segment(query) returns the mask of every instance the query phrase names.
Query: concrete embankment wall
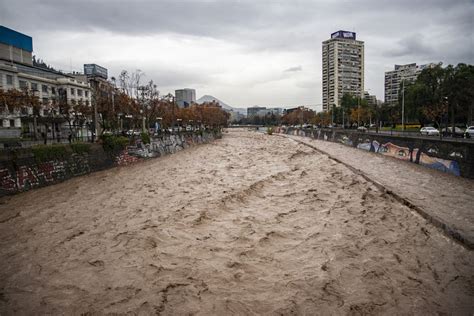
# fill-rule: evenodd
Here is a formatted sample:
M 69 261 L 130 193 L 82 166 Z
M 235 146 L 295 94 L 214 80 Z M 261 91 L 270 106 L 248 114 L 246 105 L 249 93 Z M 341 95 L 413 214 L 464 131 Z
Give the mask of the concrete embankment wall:
M 25 148 L 0 151 L 0 196 L 10 195 L 36 188 L 49 185 L 92 172 L 117 166 L 130 164 L 144 159 L 171 154 L 197 144 L 206 143 L 221 137 L 220 133 L 205 132 L 201 134 L 164 135 L 160 137 L 151 138 L 150 144 L 144 144 L 138 140 L 123 150 L 112 152 L 106 152 L 101 144 L 93 144 L 87 145 L 87 150 L 83 150 L 79 153 L 75 151 L 66 144 L 66 153 L 53 159 L 38 159 L 33 148 Z
M 314 130 L 305 130 L 293 128 L 280 128 L 277 132 L 293 135 L 309 137 L 316 139 L 334 142 L 387 156 L 422 165 L 429 168 L 435 169 L 455 175 L 464 177 L 474 179 L 474 143 L 468 142 L 463 142 L 445 139 L 441 140 L 434 137 L 430 139 L 413 137 L 397 136 L 385 134 L 367 133 L 363 133 L 351 130 L 324 129 Z

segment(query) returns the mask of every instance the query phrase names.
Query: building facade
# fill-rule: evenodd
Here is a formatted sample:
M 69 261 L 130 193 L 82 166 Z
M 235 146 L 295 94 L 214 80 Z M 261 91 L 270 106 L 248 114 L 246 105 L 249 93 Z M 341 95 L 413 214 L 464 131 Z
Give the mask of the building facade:
M 423 65 L 417 65 L 415 62 L 410 64 L 400 65 L 395 65 L 392 71 L 385 72 L 384 94 L 384 98 L 385 104 L 390 105 L 394 105 L 398 104 L 399 94 L 400 90 L 402 87 L 402 81 L 405 84 L 410 84 L 415 82 L 419 74 L 424 68 L 432 67 L 436 65 L 432 63 Z
M 59 118 L 58 103 L 63 102 L 69 105 L 80 104 L 91 106 L 91 91 L 89 83 L 78 80 L 72 76 L 49 68 L 34 66 L 31 54 L 32 42 L 31 37 L 0 26 L 0 89 L 4 91 L 13 90 L 27 91 L 36 98 L 40 104 L 39 113 L 33 113 L 33 108 L 27 104 L 18 108 L 9 107 L 4 100 L 0 100 L 1 107 L 0 116 L 0 138 L 18 138 L 24 135 L 42 134 L 49 138 L 65 137 L 69 130 L 69 126 L 65 126 L 65 122 Z M 36 124 L 41 121 L 44 124 Z
M 256 116 L 263 117 L 267 115 L 282 115 L 284 109 L 280 108 L 268 108 L 264 107 L 254 106 L 255 107 L 251 107 L 247 108 L 247 117 L 254 117 Z
M 196 93 L 195 89 L 190 89 L 187 88 L 183 89 L 175 90 L 175 97 L 177 105 L 182 108 L 186 108 L 190 106 L 191 106 L 191 104 L 196 102 Z
M 364 94 L 364 98 L 367 102 L 368 106 L 373 107 L 373 106 L 377 106 L 377 99 L 375 95 L 370 95 L 369 92 L 366 91 Z
M 330 110 L 333 105 L 337 107 L 341 105 L 342 96 L 346 93 L 362 98 L 364 97 L 364 42 L 356 39 L 356 32 L 338 31 L 331 34 L 331 38 L 322 43 L 322 104 L 324 112 Z

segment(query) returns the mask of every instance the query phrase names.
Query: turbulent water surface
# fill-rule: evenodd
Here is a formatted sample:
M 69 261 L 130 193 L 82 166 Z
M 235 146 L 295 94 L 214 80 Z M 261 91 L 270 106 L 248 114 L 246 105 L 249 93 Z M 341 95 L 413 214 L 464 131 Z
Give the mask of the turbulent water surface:
M 223 139 L 169 156 L 126 167 L 107 170 L 1 200 L 0 211 L 0 314 L 36 313 L 69 314 L 94 313 L 191 314 L 434 314 L 439 313 L 468 314 L 474 312 L 474 254 L 453 242 L 415 213 L 342 165 L 315 151 L 289 139 L 252 132 L 234 130 L 226 133 Z

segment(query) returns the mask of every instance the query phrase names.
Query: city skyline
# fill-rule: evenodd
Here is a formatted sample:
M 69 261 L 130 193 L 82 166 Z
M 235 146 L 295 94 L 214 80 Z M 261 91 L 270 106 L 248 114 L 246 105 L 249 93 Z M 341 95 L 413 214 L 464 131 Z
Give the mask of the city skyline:
M 0 4 L 0 17 L 3 25 L 34 37 L 34 54 L 56 68 L 66 70 L 81 70 L 84 63 L 96 63 L 107 68 L 111 76 L 117 76 L 122 69 L 133 71 L 140 68 L 146 75 L 145 80 L 154 80 L 163 95 L 183 87 L 195 88 L 199 95 L 211 94 L 236 107 L 247 107 L 256 105 L 273 106 L 295 106 L 303 104 L 321 104 L 321 42 L 329 38 L 331 33 L 341 29 L 356 32 L 359 39 L 365 42 L 365 90 L 384 100 L 384 73 L 392 69 L 395 64 L 442 62 L 446 64 L 473 63 L 471 34 L 473 5 L 471 1 L 431 1 L 427 3 L 407 2 L 365 1 L 356 3 L 299 1 L 289 4 L 270 2 L 231 1 L 181 2 L 162 1 L 155 3 L 142 1 L 130 9 L 121 3 L 87 1 L 60 6 L 55 0 L 38 3 L 30 1 Z

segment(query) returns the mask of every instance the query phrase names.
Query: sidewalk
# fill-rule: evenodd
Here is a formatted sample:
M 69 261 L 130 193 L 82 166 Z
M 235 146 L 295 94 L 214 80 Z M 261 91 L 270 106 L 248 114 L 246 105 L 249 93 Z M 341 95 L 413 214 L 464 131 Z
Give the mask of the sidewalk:
M 370 179 L 380 184 L 396 195 L 411 204 L 423 216 L 444 230 L 447 234 L 456 239 L 470 249 L 474 249 L 474 180 L 458 177 L 403 161 L 335 143 L 312 139 L 304 137 L 279 134 L 292 139 L 311 145 L 343 163 L 359 170 Z

